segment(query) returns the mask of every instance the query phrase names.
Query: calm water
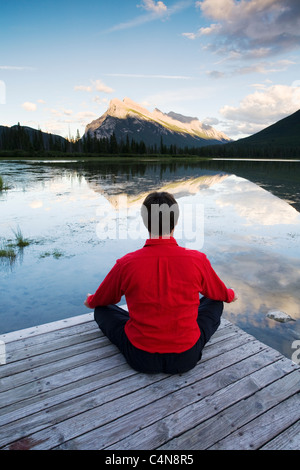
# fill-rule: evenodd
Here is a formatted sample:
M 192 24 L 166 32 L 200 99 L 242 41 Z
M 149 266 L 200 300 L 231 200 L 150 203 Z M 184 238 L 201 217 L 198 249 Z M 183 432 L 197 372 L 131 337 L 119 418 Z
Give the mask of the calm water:
M 147 233 L 141 222 L 140 207 L 145 196 L 149 191 L 162 188 L 174 194 L 179 203 L 181 214 L 175 237 L 179 244 L 205 252 L 217 272 L 228 287 L 234 287 L 239 295 L 239 301 L 233 304 L 225 304 L 224 316 L 260 340 L 290 357 L 294 351 L 291 344 L 300 337 L 300 162 L 226 161 L 192 162 L 175 161 L 167 163 L 148 160 L 142 163 L 122 162 L 109 163 L 95 159 L 88 161 L 0 161 L 0 174 L 11 189 L 0 193 L 0 248 L 14 243 L 14 232 L 18 227 L 31 244 L 22 249 L 14 248 L 17 255 L 13 262 L 0 257 L 0 334 L 89 312 L 83 305 L 86 293 L 93 293 L 117 259 L 127 253 L 143 246 Z M 281 324 L 265 316 L 270 310 L 280 310 L 292 316 L 296 321 Z

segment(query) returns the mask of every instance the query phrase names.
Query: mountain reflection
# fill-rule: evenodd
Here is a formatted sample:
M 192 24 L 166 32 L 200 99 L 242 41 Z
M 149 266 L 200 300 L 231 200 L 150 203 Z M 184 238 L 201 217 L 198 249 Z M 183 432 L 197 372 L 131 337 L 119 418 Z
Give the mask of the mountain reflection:
M 107 188 L 107 186 L 100 183 L 90 182 L 89 185 L 92 190 L 103 195 L 110 203 L 114 209 L 118 210 L 136 206 L 140 207 L 147 194 L 152 191 L 165 191 L 173 194 L 175 198 L 179 198 L 191 195 L 196 195 L 201 189 L 205 189 L 223 181 L 224 179 L 228 178 L 228 175 L 222 174 L 215 174 L 213 175 L 203 175 L 198 177 L 168 182 L 162 186 L 158 183 L 153 182 L 150 185 L 148 180 L 142 182 L 145 184 L 139 184 L 139 188 L 136 187 L 137 185 L 127 181 L 118 184 L 116 194 L 111 194 L 112 188 Z M 149 190 L 149 186 L 151 186 L 151 190 Z

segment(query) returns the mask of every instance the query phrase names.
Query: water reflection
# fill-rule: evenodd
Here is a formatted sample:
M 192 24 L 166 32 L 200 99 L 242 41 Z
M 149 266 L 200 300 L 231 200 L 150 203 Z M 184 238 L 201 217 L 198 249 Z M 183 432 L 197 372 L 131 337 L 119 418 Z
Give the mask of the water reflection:
M 300 242 L 300 213 L 296 210 L 298 193 L 292 193 L 293 184 L 297 184 L 298 172 L 289 163 L 263 169 L 265 162 L 255 163 L 256 167 L 242 165 L 238 162 L 172 163 L 100 163 L 94 160 L 86 162 L 1 162 L 1 174 L 14 189 L 0 195 L 1 218 L 0 223 L 0 245 L 11 238 L 14 227 L 20 226 L 25 237 L 33 241 L 13 264 L 0 263 L 1 297 L 1 333 L 15 330 L 84 313 L 82 302 L 86 294 L 97 287 L 117 258 L 142 246 L 147 235 L 140 218 L 140 205 L 146 194 L 156 188 L 172 192 L 178 200 L 181 212 L 181 224 L 174 235 L 180 244 L 204 251 L 226 284 L 237 289 L 240 297 L 238 302 L 226 306 L 224 316 L 291 358 L 293 340 L 300 338 L 299 322 L 280 324 L 265 317 L 269 310 L 282 310 L 299 321 Z M 275 195 L 280 177 L 282 180 L 283 200 Z M 271 180 L 275 183 L 271 193 L 261 186 L 271 185 Z M 291 180 L 290 186 L 283 184 L 288 175 Z M 265 183 L 259 186 L 255 183 L 260 177 Z M 118 222 L 118 237 L 113 236 Z M 289 204 L 283 199 L 293 199 L 293 204 Z M 248 180 L 253 172 L 255 182 Z

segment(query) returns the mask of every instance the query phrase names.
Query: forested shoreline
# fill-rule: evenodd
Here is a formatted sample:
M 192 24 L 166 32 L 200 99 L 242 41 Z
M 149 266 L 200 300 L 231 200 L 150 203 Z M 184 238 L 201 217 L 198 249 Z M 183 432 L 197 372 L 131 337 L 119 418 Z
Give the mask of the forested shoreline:
M 39 130 L 24 127 L 19 125 L 11 127 L 1 127 L 0 140 L 0 156 L 26 155 L 31 154 L 41 156 L 49 154 L 74 155 L 89 155 L 106 156 L 110 155 L 127 156 L 143 155 L 162 156 L 196 156 L 206 158 L 294 158 L 300 157 L 300 147 L 296 145 L 277 145 L 266 142 L 266 144 L 247 144 L 241 141 L 232 142 L 224 144 L 210 145 L 204 145 L 200 147 L 187 147 L 181 148 L 175 145 L 165 145 L 162 137 L 159 145 L 146 145 L 145 142 L 132 139 L 127 135 L 125 140 L 118 141 L 114 133 L 108 138 L 103 138 L 99 139 L 88 134 L 81 138 L 78 132 L 76 138 L 64 138 L 60 136 L 45 133 Z

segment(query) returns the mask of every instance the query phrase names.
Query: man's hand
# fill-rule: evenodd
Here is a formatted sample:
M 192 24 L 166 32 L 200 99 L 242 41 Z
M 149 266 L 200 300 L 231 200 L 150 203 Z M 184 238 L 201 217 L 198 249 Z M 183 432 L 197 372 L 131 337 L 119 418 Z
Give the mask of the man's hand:
M 234 302 L 237 300 L 238 300 L 238 295 L 234 290 L 234 299 L 231 301 Z
M 88 298 L 91 294 L 87 294 L 87 296 L 84 302 L 84 304 L 87 308 L 91 308 L 89 305 L 87 300 Z

